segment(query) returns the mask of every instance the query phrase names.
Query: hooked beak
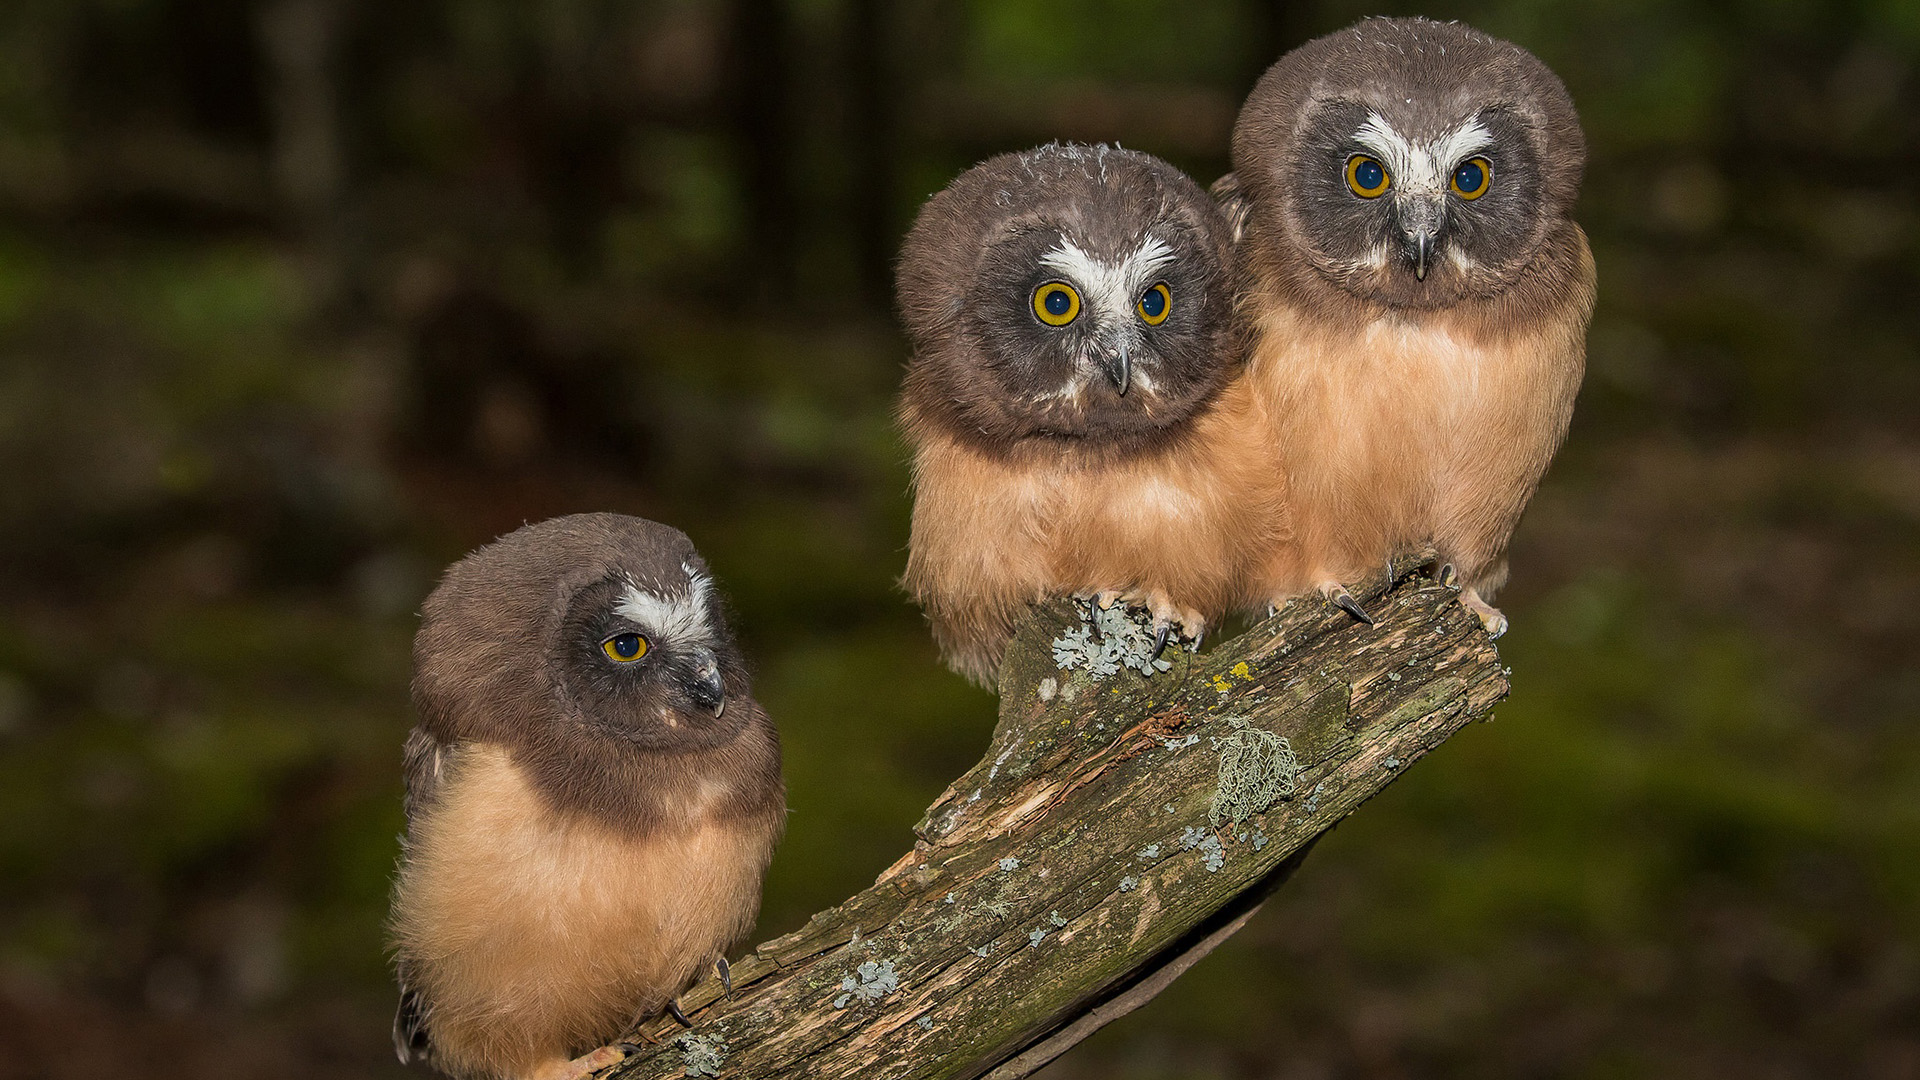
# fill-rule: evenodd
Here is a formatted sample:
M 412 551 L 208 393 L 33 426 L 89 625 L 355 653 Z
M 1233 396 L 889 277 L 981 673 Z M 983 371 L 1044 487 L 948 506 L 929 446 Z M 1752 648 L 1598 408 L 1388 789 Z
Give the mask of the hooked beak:
M 1406 255 L 1414 270 L 1416 278 L 1423 281 L 1434 261 L 1444 225 L 1445 205 L 1443 197 L 1420 194 L 1401 196 L 1398 208 Z
M 1116 335 L 1102 342 L 1100 349 L 1099 366 L 1122 398 L 1127 394 L 1131 380 L 1131 363 L 1128 342 L 1122 337 Z
M 1412 238 L 1415 275 L 1417 280 L 1424 280 L 1431 260 L 1436 239 L 1430 234 L 1422 234 Z
M 717 719 L 724 713 L 726 703 L 724 682 L 715 656 L 710 650 L 696 649 L 693 655 L 693 672 L 684 684 L 690 699 L 697 705 L 712 712 Z

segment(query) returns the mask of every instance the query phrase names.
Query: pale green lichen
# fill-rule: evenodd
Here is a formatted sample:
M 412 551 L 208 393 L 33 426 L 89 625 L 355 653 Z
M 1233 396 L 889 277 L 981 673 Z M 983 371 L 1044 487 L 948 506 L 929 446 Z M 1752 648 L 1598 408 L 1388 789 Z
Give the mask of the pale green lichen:
M 724 1037 L 717 1033 L 701 1034 L 683 1033 L 674 1040 L 681 1050 L 684 1077 L 718 1077 L 725 1062 L 729 1047 Z
M 1179 840 L 1183 850 L 1199 849 L 1203 855 L 1205 867 L 1209 872 L 1216 872 L 1224 866 L 1225 857 L 1223 844 L 1218 836 L 1209 831 L 1190 826 L 1183 831 Z
M 1220 754 L 1216 789 L 1209 811 L 1209 820 L 1215 826 L 1240 825 L 1295 791 L 1296 779 L 1300 766 L 1288 740 L 1269 731 L 1249 725 L 1245 719 L 1228 718 L 1234 730 L 1226 736 L 1211 740 Z
M 1116 674 L 1124 667 L 1149 675 L 1171 669 L 1171 662 L 1155 657 L 1155 634 L 1151 626 L 1136 619 L 1125 605 L 1115 604 L 1107 609 L 1091 604 L 1080 625 L 1068 630 L 1052 642 L 1052 651 L 1056 666 L 1063 670 L 1083 669 L 1099 679 Z
M 897 991 L 900 985 L 892 960 L 864 962 L 841 980 L 840 987 L 844 992 L 833 1001 L 833 1008 L 844 1008 L 853 1000 L 870 1003 Z

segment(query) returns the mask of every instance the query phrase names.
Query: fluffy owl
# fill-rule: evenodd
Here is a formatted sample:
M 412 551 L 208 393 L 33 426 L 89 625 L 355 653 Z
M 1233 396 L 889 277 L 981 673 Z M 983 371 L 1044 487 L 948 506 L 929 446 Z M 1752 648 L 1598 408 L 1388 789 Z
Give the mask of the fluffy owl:
M 414 699 L 420 722 L 406 742 L 407 832 L 390 918 L 402 994 L 393 1037 L 402 1062 L 422 1060 L 455 1077 L 566 1080 L 620 1060 L 618 1049 L 600 1046 L 664 1007 L 750 929 L 758 909 L 761 880 L 785 821 L 784 792 L 776 730 L 750 694 L 746 669 L 725 624 L 707 569 L 684 534 L 653 522 L 608 513 L 559 518 L 522 528 L 456 563 L 428 598 L 414 648 Z
M 992 159 L 969 170 L 926 204 L 905 243 L 898 269 L 898 301 L 913 352 L 899 410 L 914 456 L 915 503 L 905 584 L 930 616 L 936 641 L 951 667 L 989 685 L 1016 621 L 1033 601 L 1050 594 L 1076 593 L 1143 602 L 1152 610 L 1163 644 L 1170 629 L 1196 636 L 1233 602 L 1238 581 L 1276 526 L 1277 514 L 1261 495 L 1262 470 L 1243 444 L 1255 430 L 1245 392 L 1224 392 L 1241 361 L 1233 320 L 1228 226 L 1214 203 L 1184 173 L 1149 155 L 1109 147 L 1054 144 Z
M 1458 24 L 1380 17 L 1305 44 L 1269 68 L 1244 105 L 1232 136 L 1233 172 L 1216 187 L 1234 224 L 1244 285 L 1238 310 L 1252 338 L 1247 380 L 1268 421 L 1274 467 L 1286 473 L 1293 535 L 1272 550 L 1248 600 L 1276 602 L 1313 588 L 1365 619 L 1341 583 L 1404 550 L 1432 544 L 1458 575 L 1464 601 L 1496 636 L 1507 622 L 1488 602 L 1506 578 L 1508 539 L 1567 428 L 1584 367 L 1585 331 L 1594 301 L 1594 267 L 1584 234 L 1569 217 L 1581 181 L 1585 145 L 1573 105 L 1561 81 L 1529 52 Z

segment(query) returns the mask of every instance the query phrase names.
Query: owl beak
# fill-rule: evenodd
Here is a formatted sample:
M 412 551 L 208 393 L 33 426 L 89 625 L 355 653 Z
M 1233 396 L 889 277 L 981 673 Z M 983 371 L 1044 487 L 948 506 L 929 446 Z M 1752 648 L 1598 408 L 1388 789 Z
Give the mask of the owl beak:
M 1435 237 L 1429 234 L 1423 234 L 1412 238 L 1415 279 L 1423 281 L 1427 274 L 1428 267 L 1431 261 L 1435 245 Z
M 1128 343 L 1123 339 L 1111 338 L 1102 344 L 1099 362 L 1102 371 L 1113 385 L 1120 396 L 1124 397 L 1129 390 L 1131 379 L 1131 363 Z
M 1404 196 L 1397 207 L 1407 256 L 1414 270 L 1416 278 L 1423 281 L 1434 261 L 1445 221 L 1445 206 L 1443 197 L 1432 196 L 1421 193 Z
M 718 667 L 717 659 L 711 651 L 704 649 L 696 649 L 693 656 L 694 663 L 692 675 L 684 684 L 689 697 L 696 705 L 712 712 L 717 719 L 722 715 L 726 706 L 724 681 Z

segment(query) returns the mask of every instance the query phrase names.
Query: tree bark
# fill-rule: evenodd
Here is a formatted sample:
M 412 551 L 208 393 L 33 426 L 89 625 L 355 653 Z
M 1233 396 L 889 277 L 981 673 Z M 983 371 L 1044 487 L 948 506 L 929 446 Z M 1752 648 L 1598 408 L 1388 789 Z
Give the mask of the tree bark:
M 1479 621 L 1422 567 L 1392 581 L 1386 572 L 1353 591 L 1378 620 L 1371 628 L 1311 596 L 1202 655 L 1168 649 L 1170 668 L 1147 677 L 1127 668 L 1106 676 L 1059 666 L 1087 618 L 1086 608 L 1063 599 L 1038 606 L 1009 648 L 1000 677 L 1000 718 L 987 754 L 937 800 L 915 830 L 920 840 L 875 885 L 733 964 L 731 996 L 712 978 L 682 996 L 691 1031 L 663 1018 L 642 1026 L 644 1046 L 609 1074 L 628 1080 L 662 1076 L 944 1078 L 1025 1077 L 1115 1018 L 1138 1007 L 1239 928 L 1300 863 L 1314 842 L 1417 759 L 1505 697 L 1506 676 Z

